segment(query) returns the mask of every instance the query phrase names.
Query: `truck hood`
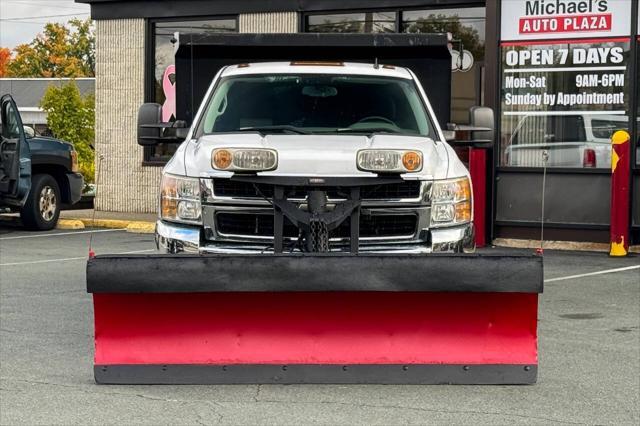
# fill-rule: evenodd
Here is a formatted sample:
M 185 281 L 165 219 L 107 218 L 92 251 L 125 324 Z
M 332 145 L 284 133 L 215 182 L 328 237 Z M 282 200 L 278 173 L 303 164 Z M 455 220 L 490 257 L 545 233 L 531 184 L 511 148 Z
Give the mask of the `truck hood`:
M 184 160 L 186 175 L 195 177 L 230 176 L 231 172 L 223 172 L 213 169 L 211 165 L 211 152 L 217 148 L 269 148 L 278 151 L 278 165 L 276 170 L 259 174 L 266 176 L 314 176 L 357 177 L 376 176 L 376 174 L 358 170 L 356 163 L 357 152 L 362 149 L 403 149 L 422 151 L 424 163 L 422 172 L 403 174 L 404 179 L 439 179 L 446 178 L 450 155 L 443 142 L 435 143 L 432 139 L 425 137 L 390 135 L 374 135 L 370 137 L 363 135 L 262 135 L 254 133 L 206 135 L 197 140 L 189 142 L 184 148 Z

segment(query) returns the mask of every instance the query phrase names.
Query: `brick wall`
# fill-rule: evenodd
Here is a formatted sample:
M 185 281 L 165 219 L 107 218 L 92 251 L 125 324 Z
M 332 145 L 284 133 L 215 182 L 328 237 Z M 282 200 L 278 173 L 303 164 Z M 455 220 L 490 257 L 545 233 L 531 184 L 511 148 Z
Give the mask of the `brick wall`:
M 141 19 L 122 19 L 120 20 L 96 20 L 96 174 L 98 181 L 95 204 L 98 210 L 128 212 L 155 212 L 157 203 L 157 188 L 161 171 L 160 167 L 142 167 L 143 151 L 136 141 L 137 121 L 137 110 L 144 101 L 144 59 L 145 21 Z
M 298 24 L 298 14 L 295 12 L 271 12 L 269 13 L 257 13 L 241 14 L 239 17 L 239 31 L 243 33 L 292 33 L 297 32 Z

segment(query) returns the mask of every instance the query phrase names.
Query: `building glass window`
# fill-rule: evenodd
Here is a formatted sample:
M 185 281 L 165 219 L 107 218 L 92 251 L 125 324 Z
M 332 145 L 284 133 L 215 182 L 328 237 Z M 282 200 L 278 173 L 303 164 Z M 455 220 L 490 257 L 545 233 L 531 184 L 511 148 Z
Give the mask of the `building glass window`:
M 237 21 L 234 17 L 225 19 L 189 20 L 181 21 L 155 22 L 151 23 L 153 54 L 154 59 L 153 74 L 154 88 L 151 101 L 156 102 L 162 105 L 162 121 L 175 121 L 175 52 L 179 44 L 179 39 L 188 40 L 192 37 L 224 32 L 237 32 Z M 163 163 L 169 160 L 177 148 L 178 144 L 159 144 L 146 150 L 145 155 L 145 161 Z
M 319 32 L 324 33 L 328 32 L 341 33 L 388 33 L 397 32 L 396 27 L 396 12 L 390 11 L 388 12 L 372 12 L 354 13 L 334 14 L 312 15 L 307 16 L 306 23 L 306 32 Z
M 452 47 L 454 56 L 463 49 L 464 67 L 461 62 L 452 63 L 452 78 L 451 121 L 460 124 L 468 123 L 470 107 L 482 103 L 484 89 L 483 72 L 483 63 L 485 51 L 485 43 L 486 11 L 484 7 L 477 7 L 473 8 L 441 9 L 403 11 L 401 27 L 403 33 L 451 33 L 453 40 Z
M 351 13 L 307 15 L 305 21 L 305 31 L 310 32 L 368 33 L 375 32 L 434 33 L 451 33 L 454 41 L 452 45 L 454 53 L 462 49 L 466 50 L 465 65 L 470 64 L 462 69 L 453 69 L 452 82 L 451 121 L 460 124 L 468 123 L 469 115 L 469 108 L 482 103 L 484 89 L 483 66 L 485 43 L 486 9 L 482 7 L 471 7 L 469 8 L 417 10 L 374 11 Z
M 454 40 L 461 42 L 464 48 L 470 51 L 476 61 L 484 60 L 485 41 L 486 13 L 484 7 L 470 8 L 446 9 L 403 11 L 402 16 L 401 31 L 407 33 L 451 33 Z
M 618 130 L 629 130 L 629 71 L 627 66 L 629 54 L 629 42 L 588 43 L 531 45 L 516 43 L 502 47 L 501 128 L 501 143 L 500 165 L 514 167 L 604 168 L 609 168 L 611 164 L 611 135 Z

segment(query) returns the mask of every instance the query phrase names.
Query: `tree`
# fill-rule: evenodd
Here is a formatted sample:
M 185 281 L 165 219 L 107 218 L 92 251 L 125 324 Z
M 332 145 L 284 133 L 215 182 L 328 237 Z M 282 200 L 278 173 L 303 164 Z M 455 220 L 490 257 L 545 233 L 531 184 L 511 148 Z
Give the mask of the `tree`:
M 0 78 L 8 76 L 7 75 L 7 66 L 11 59 L 11 52 L 9 48 L 0 48 Z
M 66 25 L 58 23 L 49 23 L 45 25 L 44 31 L 40 34 L 30 43 L 18 45 L 14 50 L 15 56 L 9 63 L 7 67 L 7 75 L 14 77 L 91 77 L 95 75 L 95 34 L 90 20 L 73 19 Z
M 86 183 L 94 183 L 95 168 L 93 146 L 94 139 L 95 100 L 92 94 L 82 97 L 76 84 L 73 80 L 66 84 L 59 86 L 53 84 L 49 86 L 41 102 L 41 107 L 47 114 L 47 124 L 56 137 L 72 143 L 77 150 L 80 170 L 84 177 Z
M 480 38 L 478 31 L 473 26 L 464 24 L 457 15 L 450 16 L 442 14 L 431 14 L 420 18 L 408 25 L 405 31 L 411 33 L 452 33 L 453 39 L 462 41 L 465 49 L 471 52 L 476 61 L 484 58 L 484 51 L 485 47 L 484 43 Z M 458 48 L 454 43 L 454 48 Z

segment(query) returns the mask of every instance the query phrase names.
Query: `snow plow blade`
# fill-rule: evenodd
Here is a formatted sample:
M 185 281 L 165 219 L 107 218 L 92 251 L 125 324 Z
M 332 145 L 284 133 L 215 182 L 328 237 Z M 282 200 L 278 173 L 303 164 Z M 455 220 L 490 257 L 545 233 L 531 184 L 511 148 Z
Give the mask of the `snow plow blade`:
M 93 294 L 95 322 L 95 381 L 109 384 L 334 383 L 453 384 L 531 384 L 537 380 L 537 326 L 538 294 L 542 292 L 543 268 L 542 257 L 513 255 L 354 255 L 318 254 L 310 255 L 212 255 L 208 256 L 138 255 L 97 256 L 87 262 L 87 290 Z

